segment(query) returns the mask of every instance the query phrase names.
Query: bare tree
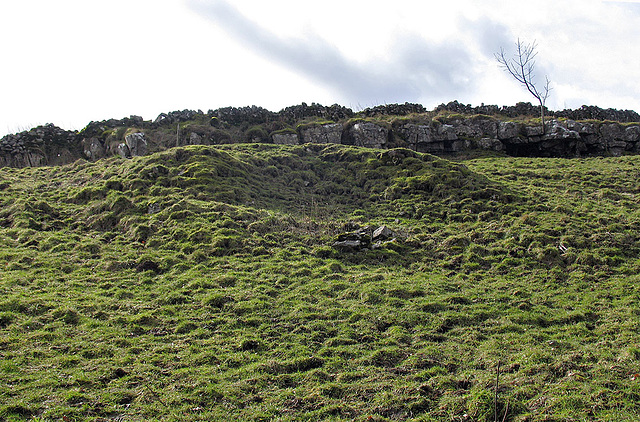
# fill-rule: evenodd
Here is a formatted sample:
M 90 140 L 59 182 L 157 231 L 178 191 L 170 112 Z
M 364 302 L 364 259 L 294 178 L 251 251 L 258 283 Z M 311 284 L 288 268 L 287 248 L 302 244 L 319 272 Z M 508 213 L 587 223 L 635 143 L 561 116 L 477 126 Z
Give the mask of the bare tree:
M 540 105 L 541 120 L 543 131 L 545 130 L 545 104 L 551 90 L 549 78 L 545 76 L 546 81 L 544 86 L 540 91 L 533 81 L 534 77 L 535 59 L 537 55 L 537 45 L 535 41 L 530 44 L 525 44 L 518 39 L 516 45 L 516 52 L 512 58 L 507 58 L 502 47 L 500 53 L 496 53 L 495 57 L 502 67 L 520 83 L 525 86 L 530 93 L 537 99 Z

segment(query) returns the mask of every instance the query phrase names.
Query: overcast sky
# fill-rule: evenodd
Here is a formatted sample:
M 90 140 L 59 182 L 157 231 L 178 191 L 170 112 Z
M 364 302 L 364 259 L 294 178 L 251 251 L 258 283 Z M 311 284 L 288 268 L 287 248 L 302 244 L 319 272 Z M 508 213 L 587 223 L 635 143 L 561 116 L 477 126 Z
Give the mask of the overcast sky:
M 454 100 L 474 105 L 486 104 L 509 105 L 534 99 L 499 67 L 493 55 L 502 47 L 510 54 L 517 39 L 537 43 L 536 76 L 551 79 L 553 90 L 546 105 L 552 109 L 577 108 L 584 104 L 640 111 L 640 1 L 564 0 L 457 0 L 437 1 L 411 0 L 324 0 L 318 3 L 295 0 L 4 0 L 0 1 L 0 136 L 47 123 L 78 131 L 90 121 L 139 115 L 148 120 L 163 112 L 186 109 L 213 109 L 229 106 L 258 105 L 274 111 L 303 102 L 345 105 L 356 110 L 386 103 L 418 102 L 429 108 Z

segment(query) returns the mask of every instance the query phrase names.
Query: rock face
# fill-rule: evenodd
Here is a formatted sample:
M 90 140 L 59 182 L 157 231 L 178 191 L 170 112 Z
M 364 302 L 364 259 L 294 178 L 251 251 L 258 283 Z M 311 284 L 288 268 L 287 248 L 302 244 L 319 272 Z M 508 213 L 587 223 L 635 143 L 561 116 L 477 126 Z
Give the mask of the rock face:
M 20 168 L 47 165 L 57 165 L 71 163 L 80 156 L 81 146 L 76 133 L 62 129 L 52 124 L 47 124 L 17 134 L 7 135 L 0 140 L 0 167 L 8 166 Z
M 103 144 L 99 139 L 94 137 L 95 138 L 83 139 L 82 144 L 84 153 L 87 158 L 91 160 L 96 160 L 105 157 L 106 153 L 105 148 Z
M 451 112 L 429 117 L 422 106 L 413 104 L 378 106 L 356 114 L 347 108 L 336 105 L 328 107 L 302 104 L 275 113 L 259 107 L 225 108 L 207 112 L 187 110 L 162 114 L 154 121 L 145 121 L 139 116 L 90 123 L 81 132 L 67 131 L 50 124 L 19 133 L 7 135 L 0 139 L 0 166 L 21 167 L 66 164 L 81 158 L 95 160 L 114 155 L 126 157 L 140 156 L 168 148 L 185 145 L 230 143 L 249 140 L 286 145 L 296 145 L 304 143 L 331 144 L 345 144 L 373 148 L 390 148 L 400 146 L 422 153 L 447 154 L 477 149 L 502 152 L 514 156 L 547 157 L 616 156 L 628 153 L 640 153 L 640 115 L 630 111 L 603 110 L 596 107 L 584 107 L 580 110 L 550 113 L 544 127 L 534 122 L 525 122 L 521 119 L 505 120 L 505 116 L 535 115 L 536 108 L 525 102 L 504 110 L 491 105 L 474 108 L 453 102 L 437 110 L 447 110 Z M 582 118 L 616 118 L 620 121 L 594 120 L 577 120 L 570 116 Z M 502 117 L 471 113 L 496 113 Z M 391 119 L 379 118 L 390 113 L 394 114 Z
M 342 139 L 342 133 L 343 129 L 341 124 L 337 123 L 332 123 L 323 125 L 307 127 L 300 130 L 301 133 L 302 143 L 331 143 L 340 144 Z
M 386 128 L 370 122 L 361 122 L 353 125 L 349 130 L 350 137 L 353 141 L 353 144 L 357 146 L 373 148 L 382 148 L 386 146 L 389 138 L 389 130 Z
M 116 150 L 117 154 L 123 158 L 129 158 L 131 157 L 131 153 L 129 148 L 126 143 L 121 143 L 117 145 Z
M 144 133 L 136 132 L 138 133 L 132 133 L 126 136 L 125 139 L 126 146 L 128 147 L 131 156 L 144 156 L 147 152 L 147 142 Z
M 272 135 L 273 142 L 274 144 L 289 145 L 296 145 L 299 143 L 298 136 L 296 133 L 277 133 Z

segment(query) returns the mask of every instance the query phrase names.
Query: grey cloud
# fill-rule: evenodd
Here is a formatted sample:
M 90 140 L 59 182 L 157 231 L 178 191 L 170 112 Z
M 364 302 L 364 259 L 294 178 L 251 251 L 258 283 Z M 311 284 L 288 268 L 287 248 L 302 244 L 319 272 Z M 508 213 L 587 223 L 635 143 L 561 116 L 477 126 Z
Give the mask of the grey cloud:
M 226 31 L 251 50 L 333 90 L 347 102 L 370 103 L 416 101 L 422 98 L 444 97 L 448 100 L 456 97 L 470 88 L 476 75 L 469 48 L 460 42 L 432 43 L 415 34 L 407 34 L 395 40 L 393 50 L 386 59 L 359 63 L 350 60 L 342 54 L 338 48 L 324 39 L 314 35 L 299 39 L 281 38 L 247 18 L 225 0 L 188 0 L 192 9 Z
M 472 36 L 476 41 L 481 53 L 487 56 L 491 57 L 502 48 L 509 49 L 514 45 L 516 39 L 509 28 L 504 24 L 491 19 L 486 16 L 484 16 L 474 21 L 464 18 L 459 19 L 459 26 L 470 31 Z

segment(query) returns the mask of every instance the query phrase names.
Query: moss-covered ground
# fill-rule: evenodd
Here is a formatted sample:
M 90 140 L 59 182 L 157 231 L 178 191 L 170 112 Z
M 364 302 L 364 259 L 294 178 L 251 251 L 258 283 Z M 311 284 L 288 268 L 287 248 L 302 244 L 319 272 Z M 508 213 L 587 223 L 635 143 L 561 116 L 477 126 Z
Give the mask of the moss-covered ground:
M 402 150 L 377 151 L 338 145 L 240 145 L 183 147 L 129 160 L 115 158 L 60 167 L 0 170 L 0 420 L 79 421 L 217 420 L 278 421 L 318 420 L 371 421 L 403 420 L 506 421 L 631 421 L 640 420 L 640 240 L 640 156 L 565 160 L 488 157 L 452 161 Z M 395 232 L 395 239 L 374 250 L 338 251 L 331 246 L 337 234 L 383 224 Z

